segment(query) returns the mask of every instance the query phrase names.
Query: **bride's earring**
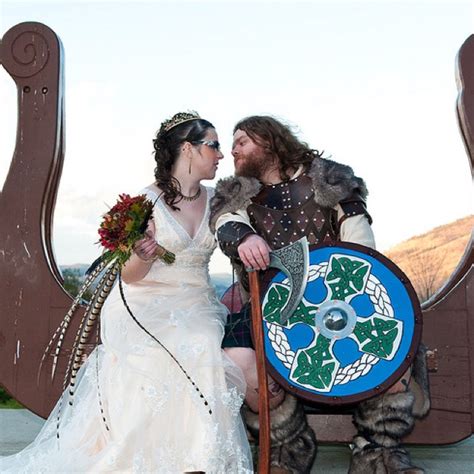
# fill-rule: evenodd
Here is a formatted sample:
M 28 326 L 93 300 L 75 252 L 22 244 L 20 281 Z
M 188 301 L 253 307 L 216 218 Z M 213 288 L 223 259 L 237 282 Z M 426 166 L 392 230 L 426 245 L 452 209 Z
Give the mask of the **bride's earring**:
M 191 174 L 192 168 L 192 156 L 193 156 L 191 148 L 186 146 L 187 144 L 183 147 L 182 151 L 185 152 L 185 156 L 189 159 L 188 173 Z

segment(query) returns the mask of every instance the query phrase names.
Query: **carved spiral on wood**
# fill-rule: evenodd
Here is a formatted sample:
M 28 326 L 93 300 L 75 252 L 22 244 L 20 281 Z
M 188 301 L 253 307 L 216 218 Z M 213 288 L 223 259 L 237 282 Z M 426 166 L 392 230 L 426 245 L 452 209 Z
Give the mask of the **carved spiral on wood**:
M 34 31 L 26 31 L 13 38 L 5 38 L 8 42 L 3 51 L 3 65 L 12 76 L 26 78 L 31 77 L 39 73 L 47 64 L 50 54 L 50 48 L 47 40 L 41 33 Z

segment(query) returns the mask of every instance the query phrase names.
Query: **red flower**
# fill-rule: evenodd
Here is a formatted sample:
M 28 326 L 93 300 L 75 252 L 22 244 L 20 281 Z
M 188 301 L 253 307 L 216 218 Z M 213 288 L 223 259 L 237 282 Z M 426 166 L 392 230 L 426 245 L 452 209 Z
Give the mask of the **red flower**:
M 107 251 L 106 258 L 111 260 L 117 258 L 121 264 L 126 262 L 130 256 L 134 245 L 137 241 L 143 237 L 145 231 L 149 220 L 152 216 L 153 203 L 143 195 L 132 197 L 128 194 L 120 194 L 116 204 L 105 214 L 98 230 L 99 236 L 99 242 Z M 172 263 L 175 255 L 163 249 L 161 258 L 168 263 Z

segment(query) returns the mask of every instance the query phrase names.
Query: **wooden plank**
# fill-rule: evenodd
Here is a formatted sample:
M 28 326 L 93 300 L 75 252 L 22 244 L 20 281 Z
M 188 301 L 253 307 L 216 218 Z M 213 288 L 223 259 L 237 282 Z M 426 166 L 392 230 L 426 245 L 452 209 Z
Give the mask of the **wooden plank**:
M 471 271 L 466 281 L 466 306 L 469 312 L 468 323 L 469 355 L 470 353 L 470 369 L 471 403 L 471 419 L 472 421 L 471 430 L 474 434 L 474 270 Z
M 471 404 L 469 368 L 469 341 L 467 335 L 467 310 L 451 309 L 450 303 L 457 298 L 463 299 L 464 290 L 460 288 L 452 297 L 448 297 L 447 301 L 440 304 L 436 311 L 424 312 L 424 319 L 423 341 L 430 350 L 437 350 L 438 371 L 430 374 L 430 383 L 432 407 L 437 409 L 469 412 Z
M 412 433 L 403 440 L 406 444 L 431 444 L 436 445 L 451 444 L 462 440 L 472 435 L 471 424 L 471 413 L 458 413 L 450 411 L 436 410 L 432 410 L 427 418 L 422 420 L 418 420 Z
M 438 445 L 454 443 L 466 438 L 471 435 L 471 418 L 469 413 L 456 413 L 438 410 L 432 410 L 429 417 L 424 420 L 418 420 L 412 433 L 402 441 L 406 444 L 433 444 Z M 318 441 L 332 443 L 351 443 L 353 436 L 357 433 L 352 421 L 352 415 L 333 415 L 319 414 L 317 415 L 308 415 L 309 423 L 315 432 Z

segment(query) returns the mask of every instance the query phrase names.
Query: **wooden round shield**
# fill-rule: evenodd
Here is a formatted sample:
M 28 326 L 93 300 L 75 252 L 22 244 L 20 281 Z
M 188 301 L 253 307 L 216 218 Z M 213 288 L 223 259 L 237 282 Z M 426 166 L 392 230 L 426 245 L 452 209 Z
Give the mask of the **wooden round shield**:
M 290 290 L 287 276 L 282 272 L 269 272 L 263 283 L 262 307 L 264 340 L 268 370 L 275 379 L 289 391 L 309 402 L 337 405 L 356 403 L 384 392 L 402 376 L 412 362 L 420 342 L 422 325 L 422 313 L 416 293 L 405 274 L 391 261 L 373 249 L 359 245 L 340 242 L 334 245 L 311 246 L 309 264 L 309 273 L 303 298 L 297 308 L 285 323 L 281 323 L 280 312 L 288 299 Z

